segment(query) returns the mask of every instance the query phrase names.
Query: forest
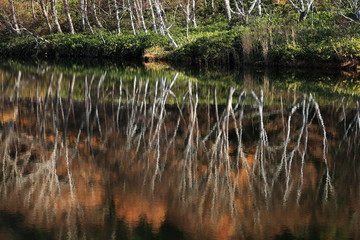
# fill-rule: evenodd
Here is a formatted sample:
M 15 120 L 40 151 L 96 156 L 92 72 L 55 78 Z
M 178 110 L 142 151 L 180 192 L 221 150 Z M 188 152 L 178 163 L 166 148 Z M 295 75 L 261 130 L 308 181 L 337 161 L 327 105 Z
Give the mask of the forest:
M 357 0 L 226 0 L 49 0 L 0 0 L 0 56 L 21 56 L 49 58 L 72 57 L 88 57 L 122 59 L 143 59 L 147 61 L 164 60 L 175 63 L 209 66 L 213 65 L 237 67 L 243 64 L 318 67 L 324 68 L 339 67 L 357 70 L 360 57 L 360 7 Z

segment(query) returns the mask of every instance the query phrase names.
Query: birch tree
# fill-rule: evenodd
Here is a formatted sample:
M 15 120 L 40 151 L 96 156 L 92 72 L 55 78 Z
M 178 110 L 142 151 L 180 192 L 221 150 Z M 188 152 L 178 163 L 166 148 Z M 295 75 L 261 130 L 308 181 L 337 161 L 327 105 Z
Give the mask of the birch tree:
M 191 19 L 193 23 L 193 25 L 196 29 L 197 26 L 196 17 L 196 1 L 194 0 L 192 0 L 192 10 Z
M 95 2 L 95 0 L 91 0 L 91 9 L 93 16 L 95 20 L 95 23 L 98 28 L 103 28 L 103 26 L 98 18 L 97 13 Z
M 31 4 L 32 14 L 33 19 L 36 20 L 37 18 L 35 12 L 35 7 L 34 0 L 31 0 Z
M 185 4 L 183 4 L 182 0 L 178 0 L 178 4 L 183 11 L 185 15 L 186 31 L 186 37 L 188 40 L 189 32 L 189 28 L 190 22 L 193 22 L 194 27 L 197 27 L 197 25 L 195 17 L 195 9 L 196 5 L 195 0 L 191 0 L 191 3 L 190 0 L 185 0 Z
M 157 14 L 159 26 L 160 31 L 161 35 L 165 35 L 168 36 L 173 46 L 176 48 L 179 46 L 177 44 L 171 35 L 168 28 L 166 27 L 162 14 L 162 7 L 159 1 L 160 0 L 154 0 L 154 6 Z
M 358 0 L 340 0 L 338 4 L 338 13 L 342 16 L 348 20 L 353 21 L 360 21 L 360 6 Z
M 75 32 L 72 20 L 70 13 L 69 8 L 68 0 L 63 0 L 64 10 L 69 26 L 70 32 L 71 34 L 75 34 Z
M 120 20 L 119 6 L 118 5 L 117 0 L 114 0 L 115 16 L 116 21 L 117 25 L 117 34 L 120 34 L 121 33 Z
M 134 5 L 138 18 L 138 22 L 141 22 L 142 27 L 145 33 L 147 33 L 147 28 L 146 26 L 144 17 L 143 12 L 143 8 L 142 1 L 140 0 L 132 0 L 134 1 Z
M 62 31 L 58 18 L 57 5 L 57 1 L 55 0 L 51 0 L 51 5 L 52 15 L 54 22 L 55 25 L 58 33 L 62 33 Z
M 47 26 L 49 31 L 49 33 L 53 33 L 53 29 L 49 18 L 48 10 L 48 6 L 47 1 L 45 1 L 45 4 L 43 0 L 38 0 L 38 2 L 40 6 L 42 12 Z
M 261 9 L 261 1 L 259 0 L 254 0 L 248 3 L 244 2 L 244 0 L 234 0 L 234 2 L 235 9 L 234 11 L 231 7 L 230 9 L 230 12 L 235 15 L 239 17 L 240 17 L 241 20 L 247 23 L 249 17 L 257 5 L 258 9 Z M 261 15 L 261 10 L 259 10 L 259 11 Z
M 134 15 L 133 11 L 132 6 L 129 0 L 127 0 L 127 6 L 128 4 L 127 8 L 130 16 L 130 21 L 134 36 L 135 35 L 136 35 L 137 32 L 136 31 L 134 20 Z
M 85 15 L 85 11 L 84 7 L 85 9 L 84 4 L 85 6 L 84 0 L 79 0 L 80 9 L 81 21 L 83 31 L 85 31 L 86 27 Z
M 300 13 L 299 20 L 300 21 L 304 20 L 307 16 L 314 2 L 314 0 L 297 0 L 294 2 L 293 0 L 289 0 L 294 9 L 296 10 Z
M 11 12 L 10 10 L 11 17 L 11 21 L 13 28 L 16 33 L 20 33 L 20 31 L 17 20 L 16 16 L 14 3 L 13 0 L 9 0 L 10 7 L 11 9 L 10 8 Z
M 191 20 L 190 13 L 190 0 L 186 0 L 186 2 L 185 6 L 183 5 L 181 0 L 179 0 L 179 3 L 178 3 L 180 7 L 183 11 L 185 15 L 186 31 L 186 37 L 188 41 L 189 33 L 189 25 Z
M 0 23 L 4 25 L 7 30 L 11 33 L 15 33 L 19 34 L 20 33 L 19 31 L 15 31 L 15 30 L 9 21 L 7 21 L 5 17 L 0 13 Z
M 225 12 L 227 18 L 227 22 L 230 23 L 232 19 L 231 10 L 231 8 L 229 0 L 224 0 L 224 4 Z
M 148 0 L 148 2 L 150 10 L 152 22 L 152 26 L 155 33 L 158 33 L 156 23 L 156 19 L 153 6 L 152 1 L 153 0 Z
M 85 31 L 86 29 L 86 27 L 87 25 L 91 33 L 94 33 L 88 17 L 88 1 L 86 0 L 80 0 L 80 5 L 81 17 L 83 29 Z

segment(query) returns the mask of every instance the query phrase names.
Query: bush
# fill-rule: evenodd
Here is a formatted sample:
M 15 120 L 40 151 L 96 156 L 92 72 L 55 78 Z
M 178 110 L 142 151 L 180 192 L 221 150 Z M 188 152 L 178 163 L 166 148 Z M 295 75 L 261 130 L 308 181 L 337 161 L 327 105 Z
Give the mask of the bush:
M 72 35 L 70 34 L 56 34 L 45 36 L 49 43 L 37 39 L 31 36 L 13 36 L 4 41 L 1 42 L 0 51 L 4 56 L 30 56 L 34 55 L 50 57 L 88 57 L 111 58 L 121 59 L 126 58 L 141 58 L 146 48 L 159 44 L 169 48 L 170 45 L 168 41 L 165 37 L 153 34 L 131 35 L 119 35 L 100 32 L 96 32 L 96 34 L 81 33 Z

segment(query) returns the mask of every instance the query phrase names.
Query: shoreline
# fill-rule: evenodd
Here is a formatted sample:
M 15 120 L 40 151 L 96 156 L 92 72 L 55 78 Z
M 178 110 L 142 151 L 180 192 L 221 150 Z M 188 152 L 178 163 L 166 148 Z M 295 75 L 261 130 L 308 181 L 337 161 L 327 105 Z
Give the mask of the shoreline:
M 77 61 L 84 59 L 96 59 L 96 61 L 135 62 L 155 63 L 157 62 L 187 67 L 208 68 L 217 67 L 225 69 L 236 69 L 244 67 L 266 68 L 323 69 L 336 69 L 349 72 L 360 73 L 360 51 L 354 55 L 357 50 L 360 39 L 355 39 L 353 46 L 350 51 L 340 53 L 334 48 L 327 46 L 327 55 L 306 48 L 305 44 L 298 43 L 293 45 L 285 44 L 279 44 L 265 50 L 261 47 L 255 48 L 254 46 L 259 43 L 259 39 L 253 41 L 253 45 L 245 49 L 243 42 L 238 38 L 243 36 L 240 32 L 234 35 L 231 31 L 227 31 L 224 37 L 220 36 L 201 38 L 185 43 L 178 48 L 170 48 L 165 37 L 153 34 L 130 35 L 78 34 L 74 35 L 68 34 L 56 34 L 44 36 L 48 41 L 41 41 L 29 35 L 18 35 L 6 36 L 0 44 L 0 55 L 4 58 L 51 60 L 65 60 L 69 59 Z M 323 44 L 314 42 L 315 46 Z

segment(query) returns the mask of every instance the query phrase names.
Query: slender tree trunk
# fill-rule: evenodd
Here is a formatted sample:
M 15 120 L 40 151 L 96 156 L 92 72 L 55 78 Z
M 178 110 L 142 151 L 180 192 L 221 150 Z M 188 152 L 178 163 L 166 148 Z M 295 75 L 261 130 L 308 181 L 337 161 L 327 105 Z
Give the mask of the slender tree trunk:
M 258 6 L 257 4 L 258 10 L 258 15 L 261 16 L 262 14 L 262 9 L 261 0 L 258 0 Z
M 114 0 L 115 15 L 117 24 L 117 33 L 120 34 L 121 32 L 120 23 L 119 8 L 117 2 L 117 0 Z
M 36 19 L 34 20 L 38 19 L 36 17 L 35 11 L 35 7 L 34 0 L 31 0 L 31 4 L 32 14 L 33 19 Z
M 84 1 L 86 0 L 79 0 L 80 8 L 81 20 L 83 32 L 84 30 L 85 32 L 86 28 L 85 14 L 85 10 L 84 10 L 85 8 L 84 3 L 85 5 Z
M 112 9 L 111 5 L 111 1 L 109 0 L 107 1 L 108 7 L 108 13 L 110 17 L 112 14 L 112 10 L 110 9 Z
M 166 28 L 165 23 L 162 16 L 161 6 L 159 0 L 156 0 L 154 1 L 156 10 L 158 16 L 160 28 L 160 32 L 166 34 L 169 38 L 175 48 L 179 47 L 178 46 L 172 37 L 168 29 Z
M 131 27 L 132 25 L 133 34 L 136 35 L 136 31 L 134 21 L 134 17 L 131 5 L 129 0 L 127 0 L 128 5 L 128 9 L 130 17 Z
M 92 13 L 94 17 L 96 25 L 99 28 L 103 28 L 103 27 L 97 16 L 96 6 L 95 4 L 95 0 L 91 0 L 91 7 Z
M 226 12 L 227 22 L 230 23 L 231 21 L 231 13 L 230 4 L 229 0 L 224 0 L 225 14 Z
M 87 0 L 83 0 L 84 2 L 84 13 L 86 25 L 88 26 L 91 33 L 95 33 L 93 31 L 93 29 L 90 23 L 88 16 L 88 2 Z
M 57 4 L 56 0 L 51 0 L 51 4 L 52 14 L 53 19 L 58 33 L 62 33 L 62 30 L 58 19 L 57 8 Z
M 13 28 L 16 33 L 20 33 L 20 31 L 17 20 L 16 16 L 14 3 L 13 0 L 9 0 L 10 5 L 11 9 L 11 20 L 13 27 Z
M 192 21 L 195 28 L 197 28 L 196 17 L 196 4 L 195 0 L 192 0 Z
M 190 11 L 190 0 L 186 0 L 186 6 L 184 7 L 181 2 L 180 0 L 179 1 L 179 3 L 180 9 L 181 7 L 185 15 L 186 31 L 186 38 L 188 41 L 189 37 L 189 25 L 191 20 Z
M 141 22 L 137 6 L 136 7 L 136 3 L 135 0 L 131 0 L 130 4 L 133 13 L 135 25 L 136 25 L 136 30 L 138 31 L 140 27 Z
M 88 4 L 87 0 L 80 0 L 79 3 L 80 3 L 81 19 L 83 31 L 87 30 L 86 29 L 86 26 L 88 26 L 91 33 L 93 33 L 93 30 L 88 18 Z
M 8 22 L 0 12 L 0 24 L 1 22 L 10 33 L 19 33 L 15 31 L 11 24 L 11 23 Z
M 152 0 L 148 0 L 150 8 L 150 10 L 152 18 L 152 22 L 153 28 L 155 33 L 158 33 L 156 24 L 156 20 L 153 7 Z
M 141 0 L 140 1 L 138 0 L 134 0 L 134 3 L 137 10 L 137 13 L 140 19 L 139 19 L 141 23 L 145 33 L 147 33 L 147 29 L 144 18 L 143 13 L 143 8 Z
M 75 32 L 71 16 L 69 10 L 68 0 L 63 0 L 64 9 L 67 20 L 69 25 L 70 31 L 71 34 L 75 34 Z
M 190 17 L 190 5 L 189 0 L 187 0 L 187 3 L 185 13 L 186 17 L 185 15 L 186 19 L 186 39 L 189 40 L 189 25 L 191 20 Z
M 45 19 L 47 25 L 50 33 L 52 34 L 53 33 L 53 29 L 50 22 L 48 14 L 48 10 L 47 1 L 45 6 L 43 0 L 38 0 L 40 6 Z

